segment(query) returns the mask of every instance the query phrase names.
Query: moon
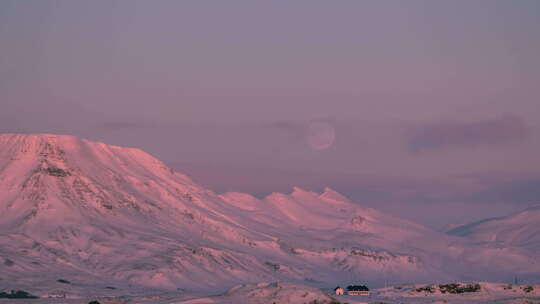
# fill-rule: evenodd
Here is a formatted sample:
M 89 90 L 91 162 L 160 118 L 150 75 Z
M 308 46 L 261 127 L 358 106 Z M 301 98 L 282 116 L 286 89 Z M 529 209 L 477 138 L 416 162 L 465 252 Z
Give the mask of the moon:
M 335 130 L 333 126 L 327 122 L 317 121 L 315 122 L 310 122 L 307 127 L 307 137 L 306 135 L 307 142 L 310 147 L 315 150 L 324 150 L 329 148 L 333 145 L 335 138 Z

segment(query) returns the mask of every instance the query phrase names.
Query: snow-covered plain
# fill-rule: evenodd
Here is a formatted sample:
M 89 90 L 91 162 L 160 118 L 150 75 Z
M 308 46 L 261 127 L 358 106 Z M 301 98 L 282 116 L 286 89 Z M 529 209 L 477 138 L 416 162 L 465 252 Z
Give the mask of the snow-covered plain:
M 440 233 L 414 223 L 384 214 L 355 202 L 328 188 L 319 194 L 294 187 L 289 194 L 275 193 L 261 199 L 242 193 L 217 194 L 198 185 L 185 175 L 173 171 L 158 160 L 138 149 L 117 147 L 68 136 L 44 134 L 0 134 L 0 290 L 21 289 L 42 297 L 61 297 L 85 299 L 96 297 L 134 297 L 142 301 L 170 303 L 183 301 L 237 301 L 241 298 L 279 297 L 279 293 L 269 292 L 274 287 L 286 293 L 304 288 L 309 295 L 319 290 L 359 283 L 375 287 L 409 282 L 426 283 L 436 281 L 475 280 L 509 282 L 516 277 L 533 282 L 540 277 L 539 252 L 517 246 L 495 246 L 488 242 Z M 256 284 L 231 290 L 237 284 Z M 203 300 L 205 295 L 223 295 Z M 284 282 L 265 285 L 258 282 Z
M 370 296 L 362 296 L 334 295 L 330 289 L 319 289 L 304 284 L 281 282 L 262 282 L 254 284 L 243 284 L 232 287 L 229 291 L 217 294 L 210 294 L 187 292 L 164 292 L 156 294 L 133 296 L 108 297 L 104 296 L 69 298 L 44 298 L 33 300 L 10 300 L 15 303 L 54 304 L 85 304 L 96 300 L 103 304 L 125 304 L 129 303 L 148 304 L 270 304 L 362 304 L 418 304 L 437 303 L 460 304 L 464 303 L 475 304 L 536 304 L 540 303 L 540 285 L 518 285 L 483 282 L 478 283 L 480 291 L 457 294 L 442 292 L 438 284 L 411 284 L 399 285 L 372 290 Z M 462 286 L 468 285 L 468 283 L 453 283 Z M 424 291 L 428 287 L 432 288 L 432 292 Z M 0 303 L 6 302 L 0 299 Z

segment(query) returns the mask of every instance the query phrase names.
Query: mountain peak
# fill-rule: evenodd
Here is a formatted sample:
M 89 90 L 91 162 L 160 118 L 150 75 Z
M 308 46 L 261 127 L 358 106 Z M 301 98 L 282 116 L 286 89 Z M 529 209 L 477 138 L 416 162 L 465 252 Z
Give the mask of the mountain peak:
M 293 186 L 292 191 L 290 195 L 294 197 L 294 196 L 303 195 L 316 195 L 316 193 L 311 191 L 309 191 L 297 186 Z
M 0 134 L 0 208 L 5 207 L 6 217 L 11 214 L 13 219 L 24 217 L 29 219 L 50 212 L 44 210 L 70 210 L 73 214 L 109 212 L 114 209 L 123 210 L 152 210 L 164 208 L 163 203 L 168 201 L 183 200 L 189 191 L 202 192 L 190 179 L 169 169 L 160 161 L 139 149 L 114 146 L 66 135 L 44 134 Z M 170 199 L 161 199 L 159 206 L 147 198 L 155 196 L 158 191 Z
M 350 199 L 338 192 L 328 187 L 325 187 L 323 192 L 320 196 L 321 199 L 324 199 L 329 200 L 342 202 L 349 203 L 351 202 Z

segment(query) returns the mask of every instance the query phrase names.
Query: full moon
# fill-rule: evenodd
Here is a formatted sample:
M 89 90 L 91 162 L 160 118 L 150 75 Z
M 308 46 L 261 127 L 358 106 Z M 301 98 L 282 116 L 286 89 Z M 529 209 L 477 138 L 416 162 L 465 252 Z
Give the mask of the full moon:
M 324 150 L 329 148 L 333 145 L 335 138 L 335 129 L 330 123 L 318 121 L 309 123 L 307 130 L 307 142 L 310 147 L 315 150 Z

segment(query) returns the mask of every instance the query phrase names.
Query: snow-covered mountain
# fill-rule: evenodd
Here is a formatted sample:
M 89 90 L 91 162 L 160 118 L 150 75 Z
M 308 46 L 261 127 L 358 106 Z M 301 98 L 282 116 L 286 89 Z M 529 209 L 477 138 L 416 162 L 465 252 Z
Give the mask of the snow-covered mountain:
M 449 234 L 468 238 L 484 244 L 500 247 L 514 247 L 529 250 L 540 255 L 540 206 L 530 207 L 523 211 L 509 216 L 486 219 L 465 225 L 456 227 L 448 231 Z
M 488 275 L 501 277 L 518 272 L 538 273 L 539 267 L 527 265 L 537 257 L 512 250 L 502 251 L 489 247 L 476 246 L 463 239 L 438 233 L 419 225 L 384 214 L 356 203 L 328 188 L 321 194 L 296 188 L 289 194 L 275 193 L 261 199 L 242 193 L 227 193 L 219 195 L 196 184 L 189 178 L 168 168 L 161 162 L 139 149 L 117 147 L 68 136 L 41 134 L 1 134 L 0 142 L 0 290 L 24 287 L 39 294 L 71 292 L 87 293 L 146 292 L 159 289 L 224 290 L 239 283 L 279 280 L 305 283 L 322 286 L 358 281 L 371 283 L 445 280 L 463 276 L 469 279 Z

